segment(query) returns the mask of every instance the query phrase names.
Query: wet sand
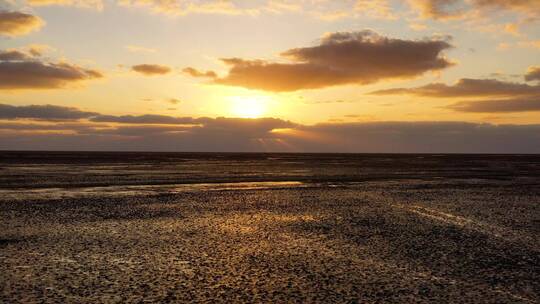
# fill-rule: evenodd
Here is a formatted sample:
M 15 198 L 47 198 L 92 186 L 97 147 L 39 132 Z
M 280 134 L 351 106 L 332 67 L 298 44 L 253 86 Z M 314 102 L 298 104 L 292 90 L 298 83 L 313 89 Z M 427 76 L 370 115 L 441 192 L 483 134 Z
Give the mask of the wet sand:
M 182 154 L 46 153 L 2 152 L 0 158 L 0 303 L 37 302 L 106 303 L 144 302 L 208 302 L 437 303 L 540 303 L 540 156 L 387 155 Z

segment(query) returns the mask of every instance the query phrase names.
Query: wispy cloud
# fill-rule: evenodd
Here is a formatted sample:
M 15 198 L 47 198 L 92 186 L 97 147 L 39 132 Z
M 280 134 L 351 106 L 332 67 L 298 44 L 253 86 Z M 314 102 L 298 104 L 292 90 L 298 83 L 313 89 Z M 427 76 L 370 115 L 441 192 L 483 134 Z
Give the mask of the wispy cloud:
M 75 6 L 85 8 L 89 8 L 93 9 L 102 10 L 104 6 L 104 0 L 26 0 L 27 3 L 32 6 L 47 6 L 51 5 L 68 6 Z

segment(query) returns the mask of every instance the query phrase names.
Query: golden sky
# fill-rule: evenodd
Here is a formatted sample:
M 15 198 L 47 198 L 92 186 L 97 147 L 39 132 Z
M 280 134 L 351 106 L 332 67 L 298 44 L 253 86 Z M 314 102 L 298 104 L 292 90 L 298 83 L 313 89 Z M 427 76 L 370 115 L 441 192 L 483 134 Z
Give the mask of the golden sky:
M 0 0 L 0 149 L 222 151 L 407 152 L 540 152 L 540 1 L 534 0 L 290 0 Z

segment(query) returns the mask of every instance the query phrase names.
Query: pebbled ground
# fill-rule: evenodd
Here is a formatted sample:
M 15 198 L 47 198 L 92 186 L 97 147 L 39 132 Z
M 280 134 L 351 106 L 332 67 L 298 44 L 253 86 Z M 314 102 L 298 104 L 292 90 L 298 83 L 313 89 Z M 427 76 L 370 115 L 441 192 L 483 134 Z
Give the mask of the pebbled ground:
M 214 185 L 171 190 L 170 185 L 129 192 L 71 190 L 69 195 L 51 195 L 58 189 L 40 190 L 43 198 L 27 189 L 0 198 L 0 303 L 77 303 L 176 302 L 357 303 L 540 303 L 540 183 L 529 175 L 500 180 L 444 178 L 440 179 L 384 180 L 352 183 L 250 184 L 249 188 Z

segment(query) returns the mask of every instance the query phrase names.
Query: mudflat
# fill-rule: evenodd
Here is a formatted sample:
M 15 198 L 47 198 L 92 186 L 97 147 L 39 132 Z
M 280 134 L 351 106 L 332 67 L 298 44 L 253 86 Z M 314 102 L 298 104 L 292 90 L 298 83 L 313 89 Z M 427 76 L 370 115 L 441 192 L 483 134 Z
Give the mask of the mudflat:
M 540 303 L 540 155 L 438 155 L 326 154 L 136 153 L 0 152 L 0 303 L 58 302 L 87 303 L 163 302 L 374 303 Z

